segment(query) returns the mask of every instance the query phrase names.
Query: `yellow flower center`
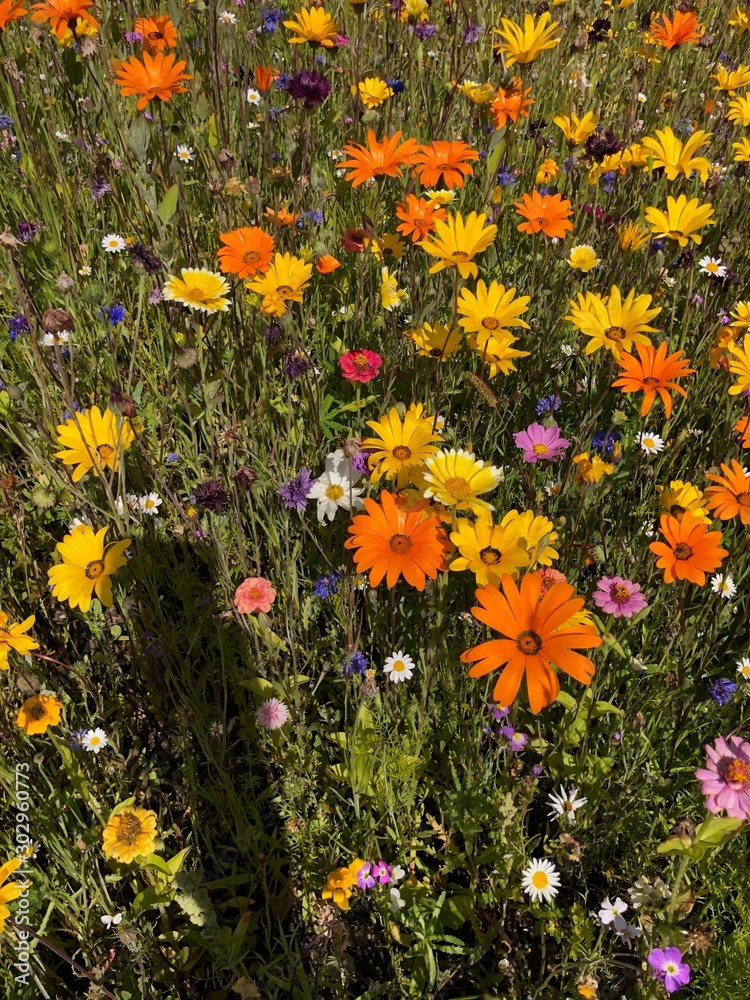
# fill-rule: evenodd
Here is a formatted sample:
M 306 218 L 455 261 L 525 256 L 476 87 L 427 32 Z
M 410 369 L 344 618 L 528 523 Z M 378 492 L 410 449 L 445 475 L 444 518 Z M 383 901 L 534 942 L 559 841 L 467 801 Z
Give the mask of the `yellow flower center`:
M 613 326 L 605 329 L 605 337 L 616 342 L 622 341 L 626 335 L 626 330 L 620 326 Z
M 98 446 L 96 450 L 98 455 L 105 463 L 111 460 L 116 450 L 109 444 L 104 443 Z
M 325 494 L 327 498 L 333 501 L 337 501 L 344 496 L 344 490 L 339 484 L 331 484 L 326 489 Z
M 537 632 L 529 630 L 525 630 L 518 634 L 516 641 L 516 645 L 519 651 L 524 655 L 532 656 L 538 654 L 542 648 L 542 639 Z
M 358 353 L 353 356 L 352 360 L 354 365 L 357 369 L 362 370 L 367 368 L 369 364 L 367 357 L 362 353 Z
M 686 542 L 679 542 L 674 550 L 674 555 L 676 559 L 682 561 L 690 559 L 693 554 L 693 550 Z
M 463 251 L 456 251 L 452 256 L 453 261 L 459 263 L 465 262 L 471 259 L 470 258 L 469 254 Z
M 404 555 L 408 553 L 412 546 L 412 540 L 408 535 L 402 534 L 395 534 L 391 537 L 389 545 L 392 552 L 400 555 Z
M 546 455 L 549 449 L 547 445 L 543 443 L 539 443 L 534 445 L 532 449 L 535 454 L 542 455 Z
M 256 250 L 252 249 L 247 251 L 242 255 L 242 259 L 243 263 L 248 264 L 254 264 L 258 263 L 261 259 L 261 254 Z
M 193 286 L 187 288 L 185 297 L 191 300 L 199 302 L 205 301 L 210 296 L 207 296 L 203 289 Z
M 622 584 L 617 584 L 611 589 L 610 596 L 615 602 L 620 604 L 625 603 L 629 600 L 631 595 L 628 587 Z
M 85 569 L 85 576 L 90 580 L 97 580 L 102 576 L 105 570 L 105 563 L 101 560 L 93 560 L 95 561 L 89 562 Z
M 721 762 L 718 769 L 720 777 L 726 782 L 745 785 L 750 784 L 750 764 L 741 760 L 734 759 L 727 761 L 725 760 Z
M 502 553 L 498 549 L 491 547 L 486 547 L 480 550 L 479 554 L 481 562 L 486 565 L 491 566 L 499 564 L 502 558 Z
M 140 820 L 133 812 L 123 814 L 118 817 L 117 836 L 118 841 L 128 846 L 134 845 L 143 833 L 143 828 Z
M 406 668 L 406 663 L 402 660 L 396 660 L 392 666 L 392 670 L 398 673 L 403 672 Z
M 534 887 L 541 890 L 548 887 L 549 883 L 549 879 L 546 873 L 542 870 L 538 870 L 533 875 L 531 880 Z
M 400 445 L 393 448 L 392 455 L 397 461 L 404 461 L 411 457 L 411 451 L 406 445 Z
M 490 330 L 496 330 L 499 326 L 499 321 L 496 317 L 492 316 L 488 316 L 482 319 L 481 324 L 484 328 Z
M 450 494 L 464 496 L 472 492 L 469 482 L 464 477 L 453 477 L 445 482 L 445 488 Z

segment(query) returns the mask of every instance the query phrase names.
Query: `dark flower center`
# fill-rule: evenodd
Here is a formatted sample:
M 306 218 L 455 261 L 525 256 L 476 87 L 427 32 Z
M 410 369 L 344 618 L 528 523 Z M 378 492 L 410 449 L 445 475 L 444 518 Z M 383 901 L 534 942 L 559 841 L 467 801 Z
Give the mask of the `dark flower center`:
M 496 565 L 502 560 L 502 553 L 494 547 L 486 547 L 481 549 L 479 555 L 482 562 L 486 565 L 491 566 Z
M 470 258 L 468 253 L 461 251 L 456 251 L 452 256 L 454 261 L 459 262 L 467 262 Z
M 609 339 L 618 342 L 623 340 L 626 335 L 626 330 L 620 326 L 613 326 L 605 329 L 605 336 Z
M 280 285 L 277 289 L 277 294 L 281 296 L 290 294 L 293 292 L 293 288 L 288 285 Z
M 404 461 L 411 457 L 412 452 L 406 445 L 400 445 L 393 448 L 392 454 L 395 459 L 399 461 Z
M 260 252 L 254 249 L 246 251 L 242 256 L 242 262 L 249 265 L 258 263 L 261 259 L 261 255 Z
M 389 541 L 391 551 L 397 554 L 407 554 L 412 546 L 412 540 L 408 535 L 402 534 L 394 534 Z
M 741 506 L 746 507 L 750 506 L 750 492 L 742 492 L 737 495 L 737 503 Z
M 542 648 L 542 639 L 537 632 L 529 630 L 524 630 L 518 636 L 516 640 L 516 645 L 518 649 L 523 655 L 530 656 L 538 654 Z
M 46 707 L 43 701 L 37 701 L 27 710 L 29 715 L 33 720 L 38 721 L 46 715 Z
M 611 588 L 610 595 L 612 600 L 619 604 L 627 603 L 631 595 L 629 588 L 622 584 L 616 584 Z
M 670 508 L 670 514 L 676 518 L 677 520 L 681 521 L 682 517 L 686 512 L 686 508 L 678 504 L 673 504 Z
M 643 384 L 646 386 L 652 387 L 660 384 L 660 380 L 653 376 L 648 376 L 643 379 Z
M 100 578 L 104 572 L 105 568 L 105 563 L 101 560 L 95 560 L 87 564 L 85 571 L 85 576 L 91 580 L 96 580 Z
M 690 559 L 693 554 L 693 550 L 688 544 L 681 542 L 677 544 L 674 550 L 674 554 L 675 558 L 682 561 Z

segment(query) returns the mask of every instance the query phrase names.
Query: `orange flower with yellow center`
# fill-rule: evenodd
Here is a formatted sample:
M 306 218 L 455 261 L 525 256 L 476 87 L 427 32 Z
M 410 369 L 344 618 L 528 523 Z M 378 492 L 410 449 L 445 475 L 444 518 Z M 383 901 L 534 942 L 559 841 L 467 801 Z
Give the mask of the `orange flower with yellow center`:
M 530 194 L 524 194 L 521 201 L 514 203 L 518 214 L 528 220 L 518 225 L 518 230 L 532 235 L 539 232 L 551 238 L 564 238 L 567 232 L 573 230 L 573 225 L 571 221 L 570 200 L 562 198 L 558 193 L 541 195 L 539 191 L 535 190 Z
M 733 459 L 730 467 L 722 463 L 721 468 L 725 475 L 708 474 L 707 478 L 718 483 L 720 485 L 708 487 L 705 492 L 708 499 L 708 506 L 720 520 L 729 520 L 735 517 L 739 516 L 744 525 L 750 524 L 750 477 L 739 462 Z
M 680 520 L 669 514 L 661 515 L 659 529 L 665 540 L 651 543 L 648 548 L 658 556 L 657 567 L 663 570 L 665 583 L 672 583 L 676 580 L 687 580 L 700 586 L 705 586 L 706 574 L 717 569 L 729 550 L 719 547 L 723 535 L 718 531 L 709 531 L 705 523 L 687 510 Z
M 275 246 L 273 237 L 266 233 L 260 227 L 243 227 L 227 233 L 220 233 L 219 237 L 224 246 L 217 252 L 222 273 L 236 274 L 240 278 L 252 277 L 258 272 L 264 273 L 271 264 Z
M 426 239 L 428 235 L 435 231 L 435 225 L 437 221 L 444 220 L 447 216 L 445 208 L 434 202 L 408 194 L 406 203 L 396 203 L 396 216 L 403 221 L 396 229 L 404 235 L 411 238 L 412 242 L 416 243 Z
M 401 144 L 402 132 L 398 131 L 392 136 L 378 141 L 374 132 L 369 130 L 367 136 L 368 146 L 357 143 L 347 144 L 343 150 L 351 157 L 338 165 L 350 171 L 346 178 L 354 188 L 371 179 L 381 179 L 386 176 L 395 177 L 399 175 L 403 166 L 414 164 L 417 151 L 417 141 L 410 137 Z
M 168 103 L 175 94 L 186 92 L 187 88 L 181 85 L 185 81 L 192 79 L 191 75 L 184 73 L 186 62 L 182 60 L 175 62 L 176 56 L 172 53 L 166 54 L 159 52 L 152 56 L 148 51 L 143 53 L 143 63 L 133 55 L 128 61 L 119 64 L 115 81 L 124 96 L 140 96 L 137 105 L 138 110 L 143 110 L 150 101 L 157 98 Z
M 651 344 L 636 344 L 637 357 L 627 353 L 622 354 L 618 360 L 624 373 L 613 383 L 613 387 L 620 387 L 625 394 L 641 391 L 645 393 L 640 415 L 646 416 L 650 411 L 658 393 L 664 403 L 667 419 L 671 416 L 673 402 L 669 392 L 674 390 L 686 398 L 687 392 L 672 379 L 684 377 L 697 371 L 686 367 L 690 362 L 682 357 L 683 351 L 679 350 L 667 356 L 667 345 L 664 341 L 656 351 Z

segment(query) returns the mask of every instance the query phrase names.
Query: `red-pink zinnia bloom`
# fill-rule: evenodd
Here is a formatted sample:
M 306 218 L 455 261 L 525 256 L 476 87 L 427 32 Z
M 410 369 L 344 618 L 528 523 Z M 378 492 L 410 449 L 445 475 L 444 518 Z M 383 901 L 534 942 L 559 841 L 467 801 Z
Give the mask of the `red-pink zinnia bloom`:
M 284 726 L 287 722 L 289 718 L 289 712 L 287 706 L 277 698 L 266 699 L 256 711 L 256 717 L 257 721 L 264 729 L 271 730 L 275 730 Z
M 258 611 L 268 613 L 276 596 L 276 591 L 267 579 L 259 577 L 245 579 L 237 588 L 234 598 L 235 606 L 240 613 L 248 614 Z
M 728 817 L 744 820 L 750 819 L 750 744 L 735 735 L 725 738 L 718 738 L 712 746 L 707 745 L 707 767 L 696 770 L 696 776 L 701 782 L 702 792 L 706 797 L 705 807 L 711 812 L 717 814 L 725 809 Z
M 619 576 L 610 577 L 604 576 L 597 583 L 598 590 L 592 594 L 594 603 L 606 613 L 619 617 L 629 618 L 643 610 L 649 603 L 640 591 L 640 585 Z
M 515 443 L 524 453 L 523 457 L 526 462 L 536 464 L 539 460 L 555 461 L 564 454 L 570 442 L 563 438 L 557 425 L 546 428 L 535 421 L 528 428 L 513 435 Z
M 377 353 L 364 349 L 350 351 L 340 357 L 339 362 L 344 378 L 355 382 L 367 383 L 378 375 L 383 359 Z

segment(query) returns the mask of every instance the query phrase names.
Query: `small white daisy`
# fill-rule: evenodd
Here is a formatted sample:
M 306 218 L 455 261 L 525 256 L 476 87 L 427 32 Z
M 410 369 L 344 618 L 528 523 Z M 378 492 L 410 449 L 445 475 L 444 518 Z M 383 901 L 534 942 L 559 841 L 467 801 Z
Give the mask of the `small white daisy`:
M 236 25 L 236 14 L 228 11 L 224 11 L 218 14 L 218 20 L 223 23 L 229 25 Z
M 721 595 L 723 599 L 729 600 L 736 594 L 737 588 L 731 575 L 725 575 L 718 573 L 712 577 L 711 584 L 713 592 Z
M 638 434 L 637 442 L 645 453 L 653 455 L 663 451 L 664 445 L 664 441 L 659 435 L 649 431 L 644 431 Z
M 532 901 L 537 902 L 541 900 L 549 902 L 557 895 L 560 884 L 560 877 L 554 864 L 546 859 L 535 859 L 522 871 L 522 886 L 525 893 L 531 897 Z
M 43 346 L 52 347 L 67 343 L 70 335 L 68 331 L 63 330 L 56 333 L 45 333 L 42 342 Z
M 188 145 L 181 144 L 176 147 L 175 155 L 181 163 L 189 163 L 193 161 L 195 157 L 195 153 L 194 148 Z
M 560 349 L 562 354 L 567 357 L 571 357 L 575 354 L 575 350 L 573 346 L 567 343 L 562 345 Z
M 103 915 L 100 919 L 102 924 L 109 930 L 113 926 L 119 925 L 122 919 L 123 915 L 122 913 L 117 913 L 113 915 Z
M 108 739 L 104 730 L 99 728 L 92 730 L 88 730 L 82 738 L 81 742 L 86 751 L 98 754 L 102 749 L 108 745 Z
M 384 665 L 384 672 L 389 676 L 390 680 L 396 683 L 407 681 L 411 679 L 416 666 L 412 658 L 407 654 L 402 651 L 397 651 L 387 658 Z
M 548 814 L 549 818 L 561 820 L 565 817 L 571 826 L 575 821 L 575 814 L 576 810 L 583 807 L 587 802 L 587 798 L 577 798 L 578 792 L 576 787 L 572 787 L 568 793 L 561 784 L 559 794 L 553 792 L 547 797 L 547 802 L 552 808 Z
M 259 105 L 261 98 L 260 92 L 252 88 L 248 88 L 246 95 L 246 101 L 252 105 Z
M 78 269 L 78 273 L 80 276 L 87 277 L 91 275 L 92 271 L 91 267 L 89 265 L 85 265 Z
M 364 502 L 359 498 L 363 490 L 355 485 L 361 477 L 361 473 L 352 468 L 343 451 L 340 449 L 327 456 L 325 470 L 312 486 L 307 495 L 307 499 L 315 499 L 317 503 L 317 516 L 320 523 L 333 520 L 338 508 L 364 510 Z
M 256 130 L 260 128 L 260 123 L 256 122 L 249 122 L 247 126 L 248 129 L 252 130 Z
M 217 738 L 224 734 L 224 728 L 223 724 L 219 721 L 214 721 L 210 724 L 209 731 L 209 735 L 213 738 Z
M 66 132 L 60 130 L 56 130 L 55 133 L 56 138 L 60 141 L 68 141 L 69 137 Z
M 124 238 L 118 234 L 114 233 L 111 233 L 104 236 L 101 242 L 101 245 L 105 252 L 112 253 L 120 253 L 126 248 L 126 242 Z
M 647 102 L 647 97 L 644 93 L 640 92 L 636 95 L 636 99 L 639 103 L 643 104 Z
M 745 680 L 750 681 L 750 657 L 744 657 L 738 660 L 736 665 L 738 674 Z
M 623 933 L 628 923 L 622 915 L 628 910 L 628 904 L 619 897 L 612 903 L 607 896 L 603 902 L 598 913 L 598 918 L 603 926 L 612 925 L 618 933 Z
M 143 512 L 153 516 L 157 514 L 159 506 L 163 503 L 162 499 L 158 493 L 153 492 L 149 494 L 139 497 L 137 501 L 138 509 Z
M 666 286 L 670 288 L 675 287 L 676 283 L 676 278 L 666 275 L 662 276 L 662 283 Z
M 722 263 L 720 259 L 708 256 L 704 256 L 698 263 L 700 268 L 701 273 L 714 277 L 721 278 L 725 277 L 727 273 L 727 267 Z

